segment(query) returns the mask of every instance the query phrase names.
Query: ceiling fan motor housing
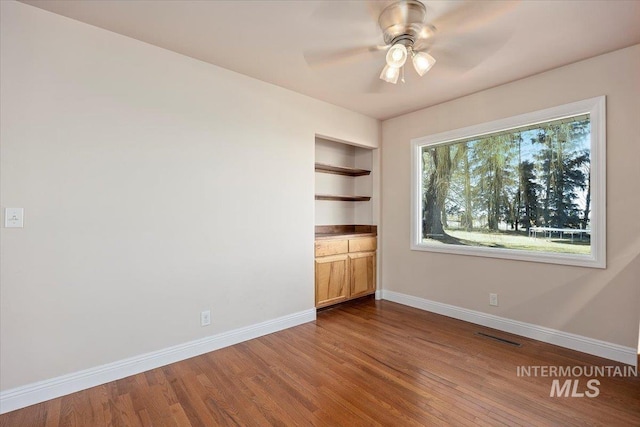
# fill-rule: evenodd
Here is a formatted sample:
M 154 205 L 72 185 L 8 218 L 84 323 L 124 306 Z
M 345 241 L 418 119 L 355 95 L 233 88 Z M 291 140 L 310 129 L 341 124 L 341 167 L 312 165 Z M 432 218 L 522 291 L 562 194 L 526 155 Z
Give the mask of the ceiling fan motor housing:
M 383 32 L 384 42 L 389 45 L 399 43 L 417 50 L 423 47 L 421 42 L 430 37 L 433 33 L 432 28 L 425 24 L 426 14 L 426 9 L 423 3 L 416 0 L 403 0 L 394 3 L 385 8 L 380 14 L 378 23 Z

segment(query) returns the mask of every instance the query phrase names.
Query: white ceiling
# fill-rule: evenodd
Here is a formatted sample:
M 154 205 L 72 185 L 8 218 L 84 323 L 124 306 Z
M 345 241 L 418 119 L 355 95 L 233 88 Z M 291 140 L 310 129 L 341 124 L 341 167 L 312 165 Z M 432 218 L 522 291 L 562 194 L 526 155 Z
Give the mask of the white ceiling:
M 384 64 L 384 52 L 368 52 L 338 60 L 322 61 L 310 66 L 305 59 L 327 53 L 383 44 L 377 21 L 378 12 L 390 1 L 278 1 L 104 0 L 89 1 L 67 0 L 24 0 L 29 4 L 195 58 L 380 119 L 386 119 L 614 50 L 640 43 L 640 1 L 606 0 L 550 0 L 501 1 L 495 0 L 453 1 L 423 1 L 427 8 L 427 20 L 437 28 L 431 53 L 439 61 L 424 77 L 419 78 L 411 67 L 406 67 L 406 83 L 393 85 L 379 81 L 378 76 Z

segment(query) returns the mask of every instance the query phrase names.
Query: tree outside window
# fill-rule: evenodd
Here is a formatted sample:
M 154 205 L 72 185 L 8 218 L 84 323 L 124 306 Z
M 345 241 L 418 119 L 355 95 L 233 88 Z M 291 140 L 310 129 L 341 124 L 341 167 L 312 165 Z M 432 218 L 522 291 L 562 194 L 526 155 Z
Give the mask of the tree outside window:
M 414 140 L 414 186 L 414 222 L 413 249 L 500 257 L 591 266 L 604 266 L 604 97 L 482 125 Z M 560 115 L 543 121 L 525 122 L 555 115 Z M 600 183 L 595 192 L 592 184 L 595 179 Z M 561 114 L 571 110 L 575 113 L 570 115 Z M 594 212 L 594 199 L 599 202 Z M 472 252 L 475 247 L 481 252 Z

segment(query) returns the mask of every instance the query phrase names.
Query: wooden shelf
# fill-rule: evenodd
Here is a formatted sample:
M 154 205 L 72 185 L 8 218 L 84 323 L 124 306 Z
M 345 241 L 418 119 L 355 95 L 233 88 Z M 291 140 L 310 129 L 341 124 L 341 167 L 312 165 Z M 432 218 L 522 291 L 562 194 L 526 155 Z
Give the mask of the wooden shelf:
M 355 177 L 369 175 L 372 171 L 362 169 L 336 166 L 320 163 L 315 163 L 315 171 L 317 172 L 349 176 Z
M 341 201 L 349 201 L 353 202 L 362 201 L 368 201 L 372 198 L 369 196 L 355 196 L 333 195 L 321 195 L 315 194 L 315 200 Z

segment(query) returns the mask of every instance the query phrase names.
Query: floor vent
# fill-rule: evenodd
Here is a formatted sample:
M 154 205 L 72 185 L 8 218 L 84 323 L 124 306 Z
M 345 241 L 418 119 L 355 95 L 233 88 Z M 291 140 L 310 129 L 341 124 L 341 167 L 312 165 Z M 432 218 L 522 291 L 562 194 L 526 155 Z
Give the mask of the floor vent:
M 484 337 L 488 338 L 507 344 L 518 347 L 521 347 L 521 344 L 516 342 L 512 341 L 502 338 L 488 334 L 480 332 L 477 332 L 474 334 Z

